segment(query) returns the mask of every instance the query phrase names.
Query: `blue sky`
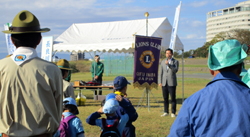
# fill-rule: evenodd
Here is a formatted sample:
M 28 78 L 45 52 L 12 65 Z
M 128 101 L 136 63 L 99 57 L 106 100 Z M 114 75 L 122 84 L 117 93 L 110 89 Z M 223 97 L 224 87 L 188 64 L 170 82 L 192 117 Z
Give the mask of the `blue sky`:
M 0 0 L 0 32 L 4 29 L 3 25 L 12 21 L 16 14 L 22 10 L 30 10 L 39 20 L 42 28 L 48 27 L 52 31 L 41 34 L 44 36 L 54 36 L 54 40 L 56 38 L 74 23 L 83 23 L 102 22 L 126 20 L 144 19 L 144 13 L 149 11 L 149 18 L 167 17 L 170 23 L 173 24 L 175 9 L 180 2 L 175 0 L 31 0 Z M 206 17 L 207 12 L 234 6 L 238 3 L 246 0 L 183 0 L 180 15 L 178 30 L 177 34 L 180 38 L 184 46 L 185 51 L 203 46 L 206 40 Z M 4 33 L 0 33 L 0 59 L 5 57 L 8 53 Z M 69 59 L 68 53 L 56 53 L 61 58 L 65 58 Z M 41 54 L 41 45 L 37 47 L 38 54 Z

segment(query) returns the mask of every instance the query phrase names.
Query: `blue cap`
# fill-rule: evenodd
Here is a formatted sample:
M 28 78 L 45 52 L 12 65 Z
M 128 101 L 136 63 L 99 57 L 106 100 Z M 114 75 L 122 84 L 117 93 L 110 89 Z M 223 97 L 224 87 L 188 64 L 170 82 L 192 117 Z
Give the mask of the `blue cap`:
M 77 108 L 77 103 L 76 102 L 73 98 L 69 97 L 68 97 L 64 99 L 63 102 L 68 101 L 68 102 L 62 104 L 65 105 L 75 105 Z M 75 115 L 79 114 L 78 107 L 77 109 L 77 113 L 76 111 Z
M 118 109 L 119 105 L 118 101 L 114 99 L 110 99 L 106 101 L 103 107 L 103 113 L 106 114 L 112 114 L 113 113 Z
M 107 95 L 106 94 L 106 99 L 104 100 L 115 99 L 116 95 L 115 93 L 111 93 Z
M 115 89 L 118 90 L 119 90 L 125 87 L 126 86 L 128 85 L 126 84 L 130 84 L 125 77 L 121 76 L 117 76 L 114 80 L 113 82 L 114 84 Z

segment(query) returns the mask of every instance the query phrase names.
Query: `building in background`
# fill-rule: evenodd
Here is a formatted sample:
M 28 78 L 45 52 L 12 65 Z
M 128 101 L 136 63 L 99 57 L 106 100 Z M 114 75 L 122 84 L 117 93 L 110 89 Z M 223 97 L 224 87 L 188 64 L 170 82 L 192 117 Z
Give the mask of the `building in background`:
M 85 54 L 84 53 L 72 52 L 70 56 L 70 61 L 74 61 L 81 60 L 85 58 Z
M 217 34 L 224 31 L 228 31 L 232 29 L 245 29 L 250 30 L 250 0 L 242 2 L 236 4 L 236 6 L 222 9 L 213 11 L 207 13 L 207 22 L 206 41 L 208 42 L 212 40 L 216 34 Z

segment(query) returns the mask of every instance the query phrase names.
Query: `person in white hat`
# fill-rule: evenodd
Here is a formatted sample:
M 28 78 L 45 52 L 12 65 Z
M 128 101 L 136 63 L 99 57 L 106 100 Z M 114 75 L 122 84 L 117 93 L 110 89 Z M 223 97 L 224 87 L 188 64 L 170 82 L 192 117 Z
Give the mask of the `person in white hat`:
M 123 131 L 129 119 L 129 118 L 128 114 L 125 113 L 124 115 L 120 116 L 120 119 L 117 115 L 116 117 L 116 111 L 119 107 L 119 103 L 116 99 L 112 98 L 107 100 L 106 99 L 104 106 L 102 107 L 97 111 L 91 114 L 86 120 L 87 123 L 91 125 L 95 125 L 101 127 L 102 132 L 105 128 L 104 126 L 109 125 L 115 125 L 117 122 L 117 130 L 119 131 L 118 136 L 122 136 L 126 133 L 123 133 Z M 107 118 L 108 119 L 99 119 L 103 113 L 104 114 L 105 114 Z

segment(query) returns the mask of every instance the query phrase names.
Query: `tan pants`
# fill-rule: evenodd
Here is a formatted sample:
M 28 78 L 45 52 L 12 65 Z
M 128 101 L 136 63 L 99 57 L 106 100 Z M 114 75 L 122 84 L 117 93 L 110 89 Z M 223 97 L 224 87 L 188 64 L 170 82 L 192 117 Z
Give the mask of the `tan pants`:
M 30 137 L 50 137 L 54 136 L 50 133 L 45 133 L 47 134 L 44 134 L 32 136 Z M 2 132 L 2 137 L 9 137 L 9 136 L 3 133 Z

